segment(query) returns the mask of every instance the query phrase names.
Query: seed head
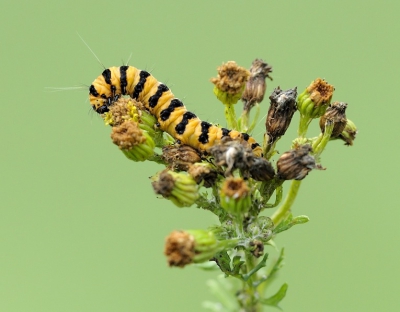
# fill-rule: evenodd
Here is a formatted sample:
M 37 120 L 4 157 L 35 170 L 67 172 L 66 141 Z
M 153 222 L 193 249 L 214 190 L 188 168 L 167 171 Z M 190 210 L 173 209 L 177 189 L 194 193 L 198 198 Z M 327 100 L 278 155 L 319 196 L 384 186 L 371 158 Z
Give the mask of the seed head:
M 255 103 L 261 103 L 264 97 L 266 89 L 266 78 L 273 79 L 269 75 L 270 72 L 272 72 L 272 66 L 269 65 L 261 59 L 255 59 L 252 64 L 250 71 L 250 77 L 246 84 L 246 87 L 242 95 L 242 100 L 244 103 L 244 110 L 249 111 L 253 107 Z
M 187 145 L 167 145 L 162 148 L 162 156 L 163 160 L 171 166 L 171 168 L 176 169 L 180 171 L 186 171 L 189 169 L 190 165 L 201 161 L 201 158 L 198 152 L 193 148 Z
M 327 109 L 324 115 L 320 119 L 319 123 L 322 134 L 325 130 L 325 124 L 327 120 L 333 122 L 333 130 L 330 138 L 337 138 L 344 131 L 347 121 L 345 112 L 347 107 L 347 103 L 341 102 L 333 102 Z
M 270 105 L 266 121 L 266 129 L 268 136 L 268 143 L 271 144 L 277 140 L 284 135 L 289 126 L 292 119 L 293 115 L 297 109 L 296 99 L 297 95 L 297 88 L 289 89 L 285 91 L 281 90 L 279 86 L 272 93 L 269 98 L 270 100 Z
M 284 153 L 280 157 L 277 162 L 278 172 L 277 174 L 280 179 L 287 180 L 300 180 L 304 179 L 308 172 L 317 167 L 315 160 L 310 154 L 311 150 L 311 146 L 307 144 L 308 145 L 302 145 L 297 148 Z

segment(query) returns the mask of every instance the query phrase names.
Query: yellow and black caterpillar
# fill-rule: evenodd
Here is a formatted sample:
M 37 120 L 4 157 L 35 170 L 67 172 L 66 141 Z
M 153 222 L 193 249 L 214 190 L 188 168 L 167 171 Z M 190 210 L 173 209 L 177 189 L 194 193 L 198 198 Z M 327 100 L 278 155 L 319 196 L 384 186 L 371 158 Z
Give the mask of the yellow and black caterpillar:
M 89 89 L 89 93 L 90 103 L 95 111 L 100 114 L 108 112 L 111 105 L 122 95 L 128 95 L 134 99 L 144 104 L 147 110 L 157 118 L 161 130 L 165 131 L 182 143 L 202 151 L 207 151 L 224 137 L 228 136 L 233 139 L 243 140 L 248 142 L 256 156 L 262 156 L 262 149 L 255 139 L 244 133 L 215 126 L 207 122 L 201 120 L 193 113 L 189 112 L 181 101 L 175 97 L 166 85 L 158 81 L 149 73 L 131 66 L 122 66 L 118 67 L 111 67 L 103 71 L 103 73 L 94 80 Z

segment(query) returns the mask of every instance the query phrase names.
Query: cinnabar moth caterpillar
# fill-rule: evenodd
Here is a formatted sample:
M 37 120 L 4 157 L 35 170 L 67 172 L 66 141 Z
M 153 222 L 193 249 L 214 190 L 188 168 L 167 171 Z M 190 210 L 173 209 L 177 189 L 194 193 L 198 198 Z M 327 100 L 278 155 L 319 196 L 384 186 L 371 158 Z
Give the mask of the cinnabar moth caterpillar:
M 244 133 L 219 127 L 201 120 L 194 114 L 188 111 L 182 102 L 176 98 L 166 85 L 158 81 L 149 73 L 131 66 L 121 66 L 119 67 L 111 67 L 103 71 L 103 73 L 94 80 L 89 89 L 89 94 L 90 104 L 97 113 L 102 114 L 109 111 L 108 107 L 122 95 L 128 95 L 134 99 L 144 104 L 147 110 L 156 117 L 160 126 L 161 130 L 165 131 L 182 143 L 190 146 L 201 151 L 208 151 L 211 147 L 220 142 L 221 138 L 228 136 L 233 139 L 246 140 L 256 156 L 262 156 L 262 149 L 255 139 Z

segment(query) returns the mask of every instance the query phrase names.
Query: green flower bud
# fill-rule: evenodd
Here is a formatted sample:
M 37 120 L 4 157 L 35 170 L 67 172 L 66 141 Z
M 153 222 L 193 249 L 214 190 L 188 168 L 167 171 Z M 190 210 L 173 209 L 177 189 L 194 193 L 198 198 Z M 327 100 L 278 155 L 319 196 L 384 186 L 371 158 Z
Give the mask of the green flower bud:
M 230 61 L 218 67 L 218 75 L 216 78 L 212 78 L 211 81 L 215 86 L 213 91 L 217 97 L 223 104 L 228 105 L 236 104 L 241 97 L 246 85 L 250 75 L 249 71 L 246 69 L 237 65 L 235 61 Z
M 356 126 L 351 120 L 347 119 L 347 122 L 345 127 L 341 134 L 337 137 L 345 142 L 345 145 L 352 146 L 355 139 L 358 131 Z
M 318 78 L 310 84 L 305 90 L 305 91 L 298 96 L 298 109 L 301 115 L 312 119 L 321 117 L 330 103 L 333 93 L 334 87 L 321 78 Z
M 223 208 L 229 213 L 236 215 L 242 215 L 247 212 L 250 208 L 251 204 L 250 190 L 246 183 L 242 178 L 238 177 L 228 177 L 224 182 L 220 191 L 220 203 Z
M 153 179 L 152 185 L 156 194 L 162 195 L 163 197 L 168 199 L 172 201 L 176 206 L 181 207 L 188 207 L 192 205 L 196 201 L 199 196 L 198 189 L 199 188 L 194 179 L 189 175 L 185 173 L 177 173 L 172 171 L 164 170 L 158 175 L 156 175 Z
M 147 132 L 140 129 L 138 123 L 131 120 L 128 120 L 117 126 L 114 126 L 112 129 L 111 137 L 114 144 L 116 144 L 125 155 L 128 158 L 134 161 L 144 161 L 150 158 L 154 153 L 155 144 L 153 140 Z
M 334 87 L 326 82 L 324 79 L 318 78 L 309 85 L 305 90 L 305 91 L 298 96 L 298 101 L 297 106 L 300 113 L 300 123 L 298 131 L 300 137 L 305 137 L 308 127 L 312 119 L 321 117 L 325 112 L 327 108 L 330 103 L 333 93 Z
M 174 266 L 183 267 L 188 264 L 193 263 L 199 263 L 209 261 L 217 253 L 226 248 L 236 246 L 237 240 L 218 241 L 212 232 L 203 230 L 190 230 L 188 231 L 173 231 L 166 239 L 164 253 L 167 257 L 169 266 Z

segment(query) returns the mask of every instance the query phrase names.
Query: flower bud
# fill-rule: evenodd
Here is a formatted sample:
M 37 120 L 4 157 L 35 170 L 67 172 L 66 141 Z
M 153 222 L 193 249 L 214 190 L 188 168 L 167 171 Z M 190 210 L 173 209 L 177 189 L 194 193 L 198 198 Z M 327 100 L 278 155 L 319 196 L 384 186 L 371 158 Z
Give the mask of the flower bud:
M 268 143 L 271 144 L 277 140 L 284 135 L 289 126 L 292 119 L 294 113 L 297 109 L 296 101 L 297 93 L 297 88 L 289 89 L 283 92 L 278 86 L 272 93 L 269 98 L 270 100 L 270 105 L 266 121 L 266 129 L 268 136 Z
M 125 121 L 119 125 L 112 128 L 111 136 L 113 143 L 117 145 L 125 155 L 128 158 L 135 161 L 143 161 L 153 156 L 154 152 L 155 143 L 146 131 L 142 131 L 139 127 L 138 123 L 131 121 Z
M 313 169 L 318 167 L 316 164 L 315 159 L 310 154 L 311 150 L 311 146 L 307 144 L 294 149 L 284 153 L 280 157 L 277 162 L 278 173 L 277 174 L 280 179 L 287 180 L 301 180 Z
M 337 137 L 345 141 L 345 145 L 352 146 L 355 139 L 358 131 L 356 126 L 351 120 L 347 119 L 347 122 L 345 127 L 341 134 Z
M 264 245 L 262 241 L 258 240 L 254 240 L 249 243 L 251 253 L 252 253 L 254 257 L 258 258 L 263 255 L 264 247 Z
M 167 257 L 169 266 L 174 266 L 183 267 L 188 264 L 193 263 L 201 263 L 210 260 L 216 253 L 222 251 L 226 244 L 217 240 L 212 232 L 203 230 L 190 230 L 188 231 L 173 231 L 166 239 L 164 253 Z
M 195 203 L 196 200 L 199 196 L 198 190 L 198 186 L 192 177 L 184 173 L 177 173 L 172 171 L 164 170 L 157 176 L 153 178 L 152 186 L 156 194 L 162 195 L 163 197 L 168 199 L 172 201 L 176 206 L 181 207 L 188 207 Z
M 209 163 L 198 163 L 191 165 L 188 170 L 188 174 L 195 180 L 197 184 L 199 184 L 203 182 L 204 187 L 208 188 L 213 186 L 215 183 L 218 177 L 218 173 L 213 165 Z
M 246 213 L 250 209 L 251 201 L 250 190 L 246 183 L 242 178 L 238 177 L 228 177 L 224 182 L 220 191 L 220 204 L 227 212 L 232 214 L 239 215 Z
M 230 61 L 218 67 L 218 76 L 215 78 L 211 78 L 211 82 L 215 85 L 214 89 L 214 93 L 221 102 L 226 105 L 236 104 L 239 99 L 240 99 L 246 84 L 249 78 L 250 74 L 248 70 L 244 68 L 239 66 L 234 61 Z
M 331 136 L 331 138 L 336 138 L 342 133 L 345 128 L 347 121 L 345 112 L 347 107 L 347 103 L 341 102 L 333 102 L 327 109 L 325 113 L 320 119 L 319 125 L 320 125 L 321 132 L 324 133 L 325 129 L 325 125 L 326 121 L 330 121 L 333 122 L 333 128 Z
M 321 78 L 318 78 L 310 84 L 305 90 L 304 92 L 299 95 L 298 100 L 298 109 L 302 116 L 313 119 L 321 117 L 324 113 L 330 102 L 334 91 L 334 87 Z
M 244 103 L 244 110 L 249 111 L 253 107 L 255 103 L 259 103 L 263 100 L 266 89 L 266 78 L 273 79 L 269 75 L 270 72 L 272 72 L 272 66 L 269 65 L 261 59 L 255 59 L 252 64 L 250 71 L 250 77 L 246 84 L 246 87 L 242 95 L 242 100 Z
M 193 148 L 187 145 L 167 145 L 162 148 L 162 159 L 172 167 L 180 171 L 186 171 L 189 169 L 190 165 L 201 161 L 201 158 L 198 152 Z

